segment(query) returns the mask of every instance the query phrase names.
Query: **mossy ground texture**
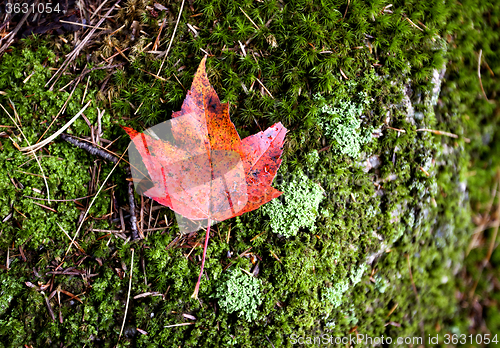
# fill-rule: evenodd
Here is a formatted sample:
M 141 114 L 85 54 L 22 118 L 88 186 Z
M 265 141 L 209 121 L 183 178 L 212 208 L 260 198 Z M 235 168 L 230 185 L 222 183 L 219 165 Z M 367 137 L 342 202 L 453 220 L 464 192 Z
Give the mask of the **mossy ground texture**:
M 283 164 L 273 185 L 285 192 L 283 197 L 255 211 L 214 225 L 198 300 L 190 298 L 199 272 L 201 249 L 180 242 L 173 212 L 166 208 L 153 211 L 164 231 L 147 232 L 145 239 L 132 243 L 102 231 L 120 229 L 111 219 L 118 219 L 116 205 L 127 208 L 127 184 L 124 166 L 118 166 L 94 202 L 73 249 L 64 257 L 70 241 L 63 230 L 73 235 L 84 212 L 114 166 L 57 138 L 38 153 L 52 201 L 47 202 L 47 188 L 36 160 L 16 148 L 29 145 L 16 128 L 0 128 L 0 260 L 7 261 L 0 266 L 0 346 L 75 347 L 137 347 L 292 346 L 292 337 L 367 335 L 373 337 L 426 337 L 439 334 L 443 347 L 445 333 L 469 334 L 471 323 L 459 303 L 465 285 L 460 275 L 473 227 L 471 212 L 482 212 L 488 204 L 500 159 L 497 94 L 500 90 L 499 37 L 500 10 L 496 4 L 474 0 L 456 1 L 193 1 L 185 5 L 172 47 L 158 78 L 144 72 L 157 73 L 163 60 L 144 48 L 157 37 L 162 19 L 167 18 L 158 49 L 166 51 L 182 2 L 157 1 L 168 9 L 152 13 L 147 0 L 125 2 L 115 19 L 117 27 L 139 21 L 145 34 L 132 41 L 118 41 L 110 36 L 108 41 L 122 50 L 130 46 L 126 63 L 111 74 L 105 69 L 92 70 L 74 90 L 63 114 L 47 134 L 52 134 L 91 100 L 84 117 L 95 126 L 101 109 L 102 139 L 116 140 L 109 149 L 122 154 L 129 142 L 119 124 L 141 130 L 170 118 L 172 111 L 178 111 L 204 51 L 208 52 L 207 75 L 222 101 L 230 103 L 231 118 L 242 138 L 281 121 L 288 130 L 283 155 Z M 74 85 L 67 86 L 86 67 L 95 67 L 116 52 L 111 45 L 98 46 L 81 55 L 50 91 L 44 86 L 71 48 L 56 37 L 44 36 L 22 39 L 0 60 L 0 102 L 14 118 L 14 104 L 24 134 L 31 145 L 40 138 L 70 95 Z M 500 333 L 500 314 L 488 308 L 487 327 L 473 333 Z M 82 137 L 93 136 L 85 119 L 79 118 L 67 132 Z M 489 279 L 499 279 L 500 254 L 496 250 L 486 271 Z M 469 255 L 468 270 L 483 259 L 484 250 L 476 247 Z M 130 272 L 132 276 L 130 298 L 123 336 L 117 341 L 125 313 Z M 476 274 L 478 295 L 485 296 L 492 288 Z M 482 54 L 482 93 L 477 72 L 479 50 Z M 15 126 L 2 109 L 0 125 Z M 432 129 L 456 134 L 455 138 L 418 129 Z M 202 244 L 203 232 L 195 239 Z

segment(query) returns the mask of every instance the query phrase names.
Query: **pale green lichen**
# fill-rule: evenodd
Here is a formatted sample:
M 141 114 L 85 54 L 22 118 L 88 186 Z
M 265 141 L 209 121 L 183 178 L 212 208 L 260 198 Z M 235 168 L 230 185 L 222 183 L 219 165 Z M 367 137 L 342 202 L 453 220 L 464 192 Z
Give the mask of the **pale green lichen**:
M 362 100 L 359 104 L 351 101 L 341 100 L 333 104 L 327 101 L 323 96 L 316 94 L 313 98 L 318 102 L 319 108 L 318 123 L 323 130 L 326 138 L 334 142 L 334 150 L 342 154 L 355 158 L 359 156 L 362 146 L 370 141 L 372 137 L 372 127 L 364 128 L 361 127 L 361 119 L 366 105 L 370 102 L 367 97 L 365 92 L 357 93 Z
M 314 150 L 306 154 L 306 163 L 311 166 L 312 166 L 316 165 L 319 161 L 320 159 L 319 154 L 317 150 Z
M 386 290 L 389 285 L 389 282 L 383 277 L 378 274 L 377 273 L 374 277 L 375 281 L 375 289 L 376 289 L 381 293 L 385 293 Z
M 353 287 L 358 284 L 361 280 L 363 275 L 367 268 L 367 264 L 363 264 L 358 268 L 353 270 L 349 278 L 351 281 L 350 285 L 348 279 L 345 279 L 335 284 L 331 287 L 327 288 L 323 298 L 326 303 L 332 304 L 334 308 L 339 307 L 343 302 L 344 294 L 349 288 Z
M 324 191 L 321 186 L 308 178 L 302 171 L 298 170 L 296 175 L 291 180 L 276 187 L 283 192 L 283 199 L 275 199 L 263 206 L 263 212 L 267 214 L 270 218 L 270 224 L 273 232 L 287 237 L 296 236 L 300 228 L 307 228 L 312 231 L 316 229 L 315 222 L 319 211 L 318 207 L 324 196 Z
M 262 298 L 260 289 L 262 284 L 260 279 L 244 274 L 239 268 L 237 268 L 226 277 L 220 286 L 216 290 L 216 297 L 221 308 L 228 313 L 238 312 L 238 316 L 244 318 L 249 322 L 256 319 L 257 315 L 257 308 L 262 302 Z
M 347 281 L 343 280 L 333 285 L 335 286 L 328 288 L 327 289 L 324 298 L 325 301 L 332 304 L 334 308 L 338 307 L 342 304 L 343 300 L 343 294 L 349 289 L 349 285 Z

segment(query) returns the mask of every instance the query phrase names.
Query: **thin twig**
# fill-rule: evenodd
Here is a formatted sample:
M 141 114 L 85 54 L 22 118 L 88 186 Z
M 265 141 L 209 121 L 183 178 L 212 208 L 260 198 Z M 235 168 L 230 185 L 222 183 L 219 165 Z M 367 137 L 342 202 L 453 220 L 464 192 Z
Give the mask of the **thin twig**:
M 407 132 L 403 129 L 394 128 L 390 126 L 385 126 L 389 129 L 391 129 L 402 133 L 406 133 Z
M 423 32 L 423 29 L 422 29 L 407 17 L 404 18 L 413 26 L 419 30 Z
M 70 241 L 72 241 L 72 242 L 75 246 L 76 247 L 81 251 L 84 251 L 76 241 L 73 242 L 70 236 L 66 230 L 57 222 L 56 223 L 59 227 L 65 234 Z
M 410 277 L 411 282 L 413 290 L 417 299 L 418 300 L 419 300 L 419 296 L 417 291 L 416 286 L 414 282 L 412 273 L 411 266 L 408 253 L 405 256 L 407 260 Z
M 169 325 L 163 327 L 165 328 L 176 327 L 181 326 L 185 326 L 192 325 L 195 323 L 189 322 L 185 323 L 184 323 Z
M 179 14 L 173 33 L 164 57 L 161 64 L 157 74 L 155 74 L 159 76 L 166 58 L 167 58 L 169 52 L 178 26 L 182 13 L 185 1 L 186 0 L 183 0 L 181 6 L 181 10 L 180 8 Z M 159 58 L 161 56 L 160 54 Z
M 494 228 L 493 236 L 491 238 L 490 244 L 488 250 L 486 258 L 486 262 L 489 262 L 490 259 L 495 247 L 495 243 L 497 238 L 499 227 L 498 223 Z M 500 215 L 500 202 L 499 202 L 497 207 L 496 216 L 499 217 Z
M 138 69 L 158 79 L 162 81 L 166 81 L 168 80 L 164 78 L 155 74 L 149 72 L 140 68 Z
M 160 29 L 155 42 L 152 48 L 153 51 L 156 51 L 158 47 L 160 39 L 161 33 L 163 29 L 166 22 L 166 18 L 165 17 L 160 27 Z
M 26 151 L 31 152 L 37 151 L 38 150 L 44 146 L 49 143 L 71 126 L 71 125 L 86 109 L 90 104 L 92 100 L 89 100 L 85 106 L 67 123 L 55 133 L 53 135 L 46 139 L 42 141 L 31 146 L 21 148 L 21 151 L 26 152 Z
M 133 268 L 134 253 L 134 249 L 132 247 L 131 249 L 131 260 L 130 271 L 129 282 L 129 286 L 126 304 L 125 312 L 124 317 L 119 336 L 118 340 L 117 344 L 118 343 L 120 339 L 123 332 L 124 327 L 126 319 L 129 303 L 132 280 Z
M 269 91 L 260 80 L 256 77 L 255 78 L 257 81 L 269 95 L 270 96 L 274 99 L 273 95 L 269 92 Z
M 100 11 L 102 7 L 106 4 L 108 0 L 105 0 L 105 1 L 100 4 L 100 5 L 92 15 L 90 19 L 91 20 L 93 19 L 96 14 Z
M 255 22 L 249 17 L 241 7 L 239 7 L 239 8 L 246 17 L 246 18 L 250 20 L 250 21 L 258 31 L 259 29 L 259 28 Z
M 47 197 L 49 204 L 50 202 L 50 193 L 47 181 L 43 169 L 39 160 L 38 157 L 34 151 L 33 154 L 41 171 L 44 182 L 46 186 L 47 192 Z M 2 108 L 7 114 L 12 121 L 18 129 L 24 138 L 28 145 L 28 146 L 32 146 L 31 145 L 29 141 L 22 130 L 17 124 L 15 121 L 5 108 L 0 104 Z M 13 102 L 9 98 L 9 100 L 14 111 L 15 116 L 19 117 L 17 113 Z
M 451 133 L 437 130 L 427 129 L 418 129 L 415 131 L 424 131 L 433 133 L 439 135 L 443 135 L 454 138 L 458 138 L 458 135 Z
M 481 76 L 480 69 L 482 54 L 482 49 L 480 49 L 479 54 L 478 63 L 478 67 L 477 72 L 478 70 L 478 76 L 481 90 L 483 95 L 487 101 L 491 103 L 491 102 L 486 95 L 483 86 Z
M 90 28 L 93 28 L 101 30 L 107 30 L 104 28 L 102 28 L 94 26 L 84 24 L 76 22 L 67 21 L 63 20 L 59 20 L 59 22 L 66 23 L 79 26 Z

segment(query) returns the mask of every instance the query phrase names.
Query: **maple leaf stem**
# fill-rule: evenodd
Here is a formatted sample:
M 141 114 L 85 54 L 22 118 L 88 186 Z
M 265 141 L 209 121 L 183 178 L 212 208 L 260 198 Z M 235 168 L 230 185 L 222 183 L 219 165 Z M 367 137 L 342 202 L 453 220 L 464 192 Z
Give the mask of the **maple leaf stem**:
M 201 268 L 196 286 L 193 294 L 191 297 L 195 299 L 197 299 L 202 276 L 204 268 L 205 261 L 207 248 L 208 246 L 208 242 L 210 235 L 210 230 L 211 220 L 207 218 L 208 223 L 206 233 L 204 246 L 202 260 Z

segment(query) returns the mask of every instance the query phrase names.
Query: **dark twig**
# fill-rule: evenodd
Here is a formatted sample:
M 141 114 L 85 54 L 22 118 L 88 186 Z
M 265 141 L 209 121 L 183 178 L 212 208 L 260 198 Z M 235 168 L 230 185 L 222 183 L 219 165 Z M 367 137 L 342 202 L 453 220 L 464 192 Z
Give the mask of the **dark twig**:
M 132 239 L 135 240 L 139 239 L 139 237 L 137 227 L 137 223 L 135 207 L 134 192 L 134 184 L 131 180 L 128 183 L 128 192 L 130 211 L 130 221 L 131 225 Z M 129 175 L 130 171 L 128 171 Z
M 118 163 L 118 158 L 88 143 L 82 142 L 76 139 L 69 135 L 63 133 L 61 136 L 62 139 L 82 149 L 83 149 L 93 155 L 97 155 L 105 159 L 114 163 Z

